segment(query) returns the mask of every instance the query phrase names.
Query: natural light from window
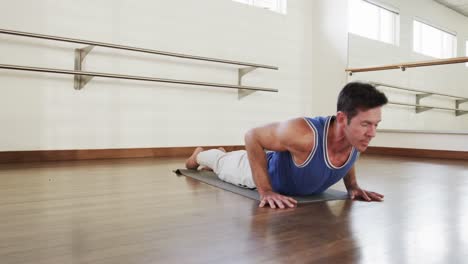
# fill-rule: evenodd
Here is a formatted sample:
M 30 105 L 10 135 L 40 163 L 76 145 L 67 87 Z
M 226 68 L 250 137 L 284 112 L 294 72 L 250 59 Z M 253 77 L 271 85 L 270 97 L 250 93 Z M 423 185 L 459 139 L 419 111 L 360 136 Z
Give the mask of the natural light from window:
M 457 40 L 455 34 L 447 32 L 424 23 L 416 20 L 413 20 L 413 51 L 429 56 L 437 58 L 450 58 L 456 56 L 456 44 Z
M 349 32 L 357 35 L 395 45 L 399 45 L 399 15 L 397 11 L 362 0 L 350 0 L 348 8 L 348 16 Z
M 233 0 L 233 1 L 241 3 L 258 7 L 266 9 L 283 14 L 286 14 L 287 10 L 287 0 Z

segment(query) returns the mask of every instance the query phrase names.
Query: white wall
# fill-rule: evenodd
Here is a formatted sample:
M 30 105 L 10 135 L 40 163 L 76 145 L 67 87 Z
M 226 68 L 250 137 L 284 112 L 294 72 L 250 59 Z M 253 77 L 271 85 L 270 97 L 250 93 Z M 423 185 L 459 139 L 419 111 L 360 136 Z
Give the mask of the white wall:
M 243 145 L 243 135 L 251 127 L 270 122 L 314 113 L 307 99 L 314 84 L 311 67 L 313 53 L 309 45 L 314 42 L 310 23 L 313 11 L 310 1 L 289 1 L 287 16 L 258 8 L 251 7 L 228 0 L 189 1 L 185 0 L 158 1 L 71 1 L 33 1 L 19 0 L 2 3 L 1 28 L 22 31 L 107 42 L 166 51 L 279 66 L 279 71 L 258 69 L 246 76 L 243 84 L 280 89 L 278 93 L 257 92 L 241 100 L 237 100 L 237 91 L 203 87 L 94 78 L 82 91 L 74 91 L 72 76 L 0 70 L 0 81 L 2 88 L 0 119 L 1 124 L 0 151 L 26 150 L 124 148 L 211 145 Z M 86 59 L 83 70 L 235 84 L 237 80 L 237 67 L 100 48 L 95 48 Z M 73 69 L 73 48 L 84 47 L 72 44 L 10 36 L 0 34 L 0 63 L 56 68 Z
M 427 133 L 401 132 L 390 132 L 378 132 L 376 138 L 374 138 L 371 144 L 373 146 L 388 147 L 399 148 L 422 149 L 442 150 L 461 151 L 468 151 L 468 138 L 466 134 L 459 134 L 455 133 L 451 134 L 447 133 L 443 134 Z
M 433 60 L 435 59 L 413 52 L 413 18 L 417 17 L 457 33 L 458 41 L 458 56 L 465 56 L 465 43 L 468 38 L 468 18 L 457 13 L 431 0 L 417 0 L 411 1 L 393 0 L 377 1 L 400 10 L 400 45 L 396 46 L 379 42 L 355 35 L 349 34 L 349 68 L 365 67 L 415 61 Z M 468 81 L 468 68 L 463 64 L 456 64 L 417 68 L 410 68 L 405 71 L 393 70 L 359 73 L 354 73 L 347 81 L 358 80 L 376 81 L 411 88 L 468 97 L 468 91 L 465 86 Z M 380 127 L 386 129 L 438 131 L 455 131 L 468 133 L 468 115 L 455 117 L 454 112 L 439 110 L 432 110 L 416 114 L 414 108 L 389 105 L 384 108 L 383 115 L 383 120 Z M 420 134 L 400 132 L 381 132 L 373 142 L 373 146 L 386 146 L 431 149 L 468 150 L 468 135 L 438 134 Z M 416 100 L 414 94 L 386 88 L 381 88 L 392 101 L 414 104 Z M 429 97 L 422 100 L 421 104 L 452 108 L 455 107 L 453 99 L 444 97 Z M 464 103 L 461 108 L 468 109 L 468 104 Z
M 329 115 L 336 112 L 336 105 L 337 97 L 341 89 L 346 83 L 346 75 L 344 71 L 347 64 L 347 45 L 348 41 L 347 28 L 347 1 L 337 0 L 329 0 L 327 1 L 311 1 L 313 6 L 312 20 L 311 23 L 312 41 L 311 45 L 306 45 L 311 48 L 312 58 L 312 71 L 310 72 L 313 82 L 310 86 L 312 89 L 310 90 L 311 94 L 306 97 L 309 101 L 304 104 L 310 105 L 309 115 Z
M 30 1 L 20 0 L 2 4 L 1 28 L 99 41 L 211 57 L 274 65 L 279 67 L 280 71 L 256 70 L 245 77 L 245 84 L 280 89 L 279 93 L 257 92 L 241 100 L 237 100 L 237 91 L 195 86 L 175 85 L 95 78 L 81 91 L 74 91 L 72 77 L 68 76 L 0 70 L 0 83 L 3 90 L 0 99 L 0 121 L 2 125 L 0 151 L 25 150 L 168 147 L 204 145 L 243 145 L 243 134 L 251 127 L 266 123 L 304 115 L 328 115 L 335 111 L 336 96 L 346 81 L 347 33 L 346 2 L 339 0 L 296 0 L 288 2 L 288 15 L 283 15 L 225 0 L 185 1 L 121 1 Z M 159 56 L 95 48 L 84 63 L 85 70 L 235 84 L 237 80 L 237 67 L 204 62 L 197 62 Z M 73 69 L 73 50 L 81 45 L 0 35 L 0 63 Z M 444 149 L 454 149 L 461 139 L 435 135 L 431 141 L 449 142 Z M 381 146 L 392 146 L 398 141 L 382 135 L 374 141 Z M 444 148 L 443 144 L 436 145 L 415 139 L 419 148 Z

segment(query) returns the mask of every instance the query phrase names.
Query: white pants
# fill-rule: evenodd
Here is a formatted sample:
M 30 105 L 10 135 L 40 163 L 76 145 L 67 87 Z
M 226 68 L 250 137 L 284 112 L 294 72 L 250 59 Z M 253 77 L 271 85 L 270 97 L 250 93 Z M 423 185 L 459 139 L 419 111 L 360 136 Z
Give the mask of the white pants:
M 210 149 L 212 150 L 203 151 L 198 154 L 196 158 L 198 164 L 211 168 L 218 176 L 222 180 L 241 187 L 250 188 L 255 188 L 255 184 L 253 180 L 252 174 L 246 150 L 235 151 L 224 153 L 223 151 L 216 149 Z

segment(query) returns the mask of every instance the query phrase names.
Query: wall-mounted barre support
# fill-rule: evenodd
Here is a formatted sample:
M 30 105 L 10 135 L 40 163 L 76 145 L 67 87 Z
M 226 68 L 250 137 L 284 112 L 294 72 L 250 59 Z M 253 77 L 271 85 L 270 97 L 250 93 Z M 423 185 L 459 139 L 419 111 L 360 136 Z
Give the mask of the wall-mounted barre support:
M 397 89 L 399 90 L 403 90 L 411 92 L 428 94 L 441 96 L 455 98 L 464 99 L 468 99 L 468 98 L 466 98 L 454 95 L 447 94 L 428 91 L 417 89 L 408 88 L 390 84 L 383 83 L 379 82 L 370 81 L 367 83 L 369 83 L 377 87 L 380 86 Z
M 452 95 L 440 93 L 432 92 L 425 91 L 408 88 L 377 82 L 368 82 L 377 87 L 384 87 L 416 93 L 415 96 L 416 97 L 415 104 L 409 104 L 394 102 L 389 102 L 389 104 L 403 105 L 408 106 L 415 106 L 415 113 L 420 113 L 429 110 L 433 109 L 450 110 L 455 112 L 455 116 L 460 116 L 466 114 L 468 114 L 468 110 L 459 109 L 462 103 L 468 102 L 468 98 Z M 455 108 L 450 108 L 421 105 L 420 103 L 423 98 L 431 96 L 435 96 L 433 95 L 446 97 L 455 98 Z
M 238 69 L 238 86 L 229 87 L 248 87 L 246 86 L 242 86 L 241 78 L 246 74 L 257 68 L 269 69 L 274 70 L 278 70 L 278 67 L 274 66 L 228 60 L 205 57 L 182 54 L 134 47 L 101 42 L 69 38 L 25 32 L 1 29 L 0 30 L 0 34 L 6 34 L 18 36 L 43 39 L 57 41 L 72 43 L 90 45 L 80 49 L 75 49 L 75 57 L 74 66 L 75 72 L 83 72 L 83 61 L 90 51 L 95 47 L 100 47 L 146 53 L 187 59 L 204 61 L 227 64 L 242 66 L 247 66 L 247 68 Z M 81 90 L 95 75 L 74 75 L 74 88 L 77 90 Z M 260 89 L 251 89 L 239 88 L 238 95 L 239 99 L 255 91 L 260 91 Z M 277 91 L 277 90 L 265 88 L 263 91 Z M 187 84 L 192 84 L 197 82 L 183 81 Z M 225 86 L 218 86 L 226 88 Z
M 88 54 L 94 47 L 95 46 L 87 46 L 87 47 L 80 49 L 75 49 L 75 60 L 74 67 L 75 71 L 82 71 L 83 67 L 82 65 L 85 58 Z M 74 78 L 74 87 L 76 90 L 80 90 L 95 76 L 89 76 L 75 75 Z
M 254 67 L 247 67 L 249 68 L 244 68 L 238 69 L 238 85 L 241 86 L 242 86 L 242 77 L 249 73 L 258 68 Z M 238 99 L 242 99 L 242 98 L 251 94 L 255 92 L 256 91 L 249 90 L 245 90 L 239 89 L 238 92 Z
M 75 71 L 70 70 L 56 69 L 35 67 L 12 65 L 0 64 L 0 69 L 40 72 L 73 75 L 110 78 L 132 80 L 145 81 L 158 82 L 178 84 L 183 84 L 201 86 L 217 87 L 222 88 L 235 89 L 250 90 L 255 91 L 278 92 L 278 90 L 276 89 L 255 87 L 251 86 L 243 86 L 226 84 L 214 83 L 201 82 L 181 80 L 147 77 L 115 74 L 95 72 Z
M 389 101 L 388 103 L 394 105 L 398 105 L 415 107 L 417 109 L 415 110 L 422 109 L 424 110 L 418 111 L 420 112 L 416 111 L 418 113 L 428 110 L 433 109 L 437 109 L 451 111 L 455 111 L 457 117 L 458 116 L 468 114 L 468 110 L 462 110 L 454 108 L 439 107 L 423 105 L 413 104 L 408 104 L 404 103 L 396 102 Z
M 455 58 L 445 59 L 425 61 L 413 62 L 386 65 L 382 66 L 369 67 L 361 68 L 350 68 L 344 69 L 350 76 L 354 73 L 359 72 L 378 71 L 387 70 L 399 69 L 404 71 L 408 68 L 422 67 L 438 65 L 464 63 L 468 62 L 468 57 L 457 57 Z
M 420 105 L 420 100 L 423 98 L 433 95 L 432 93 L 425 93 L 421 94 L 416 94 L 416 105 Z M 423 112 L 434 108 L 432 107 L 424 107 L 416 106 L 416 110 L 415 108 L 416 113 L 418 113 Z
M 461 100 L 456 100 L 455 103 L 455 108 L 458 109 L 459 109 L 460 104 L 467 102 L 468 102 L 468 99 L 465 99 Z M 468 113 L 467 111 L 464 111 L 456 110 L 455 114 L 457 115 L 455 116 L 458 116 Z

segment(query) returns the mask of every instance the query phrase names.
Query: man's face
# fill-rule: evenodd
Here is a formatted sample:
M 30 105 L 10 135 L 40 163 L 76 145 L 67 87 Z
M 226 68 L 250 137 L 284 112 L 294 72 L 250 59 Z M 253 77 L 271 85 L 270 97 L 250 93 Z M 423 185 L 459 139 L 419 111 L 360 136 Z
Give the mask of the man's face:
M 358 114 L 352 118 L 350 123 L 345 128 L 345 133 L 346 137 L 352 146 L 353 145 L 358 151 L 362 152 L 366 150 L 371 140 L 371 139 L 375 137 L 378 124 L 381 120 L 381 107 L 377 107 L 364 111 L 358 111 Z

